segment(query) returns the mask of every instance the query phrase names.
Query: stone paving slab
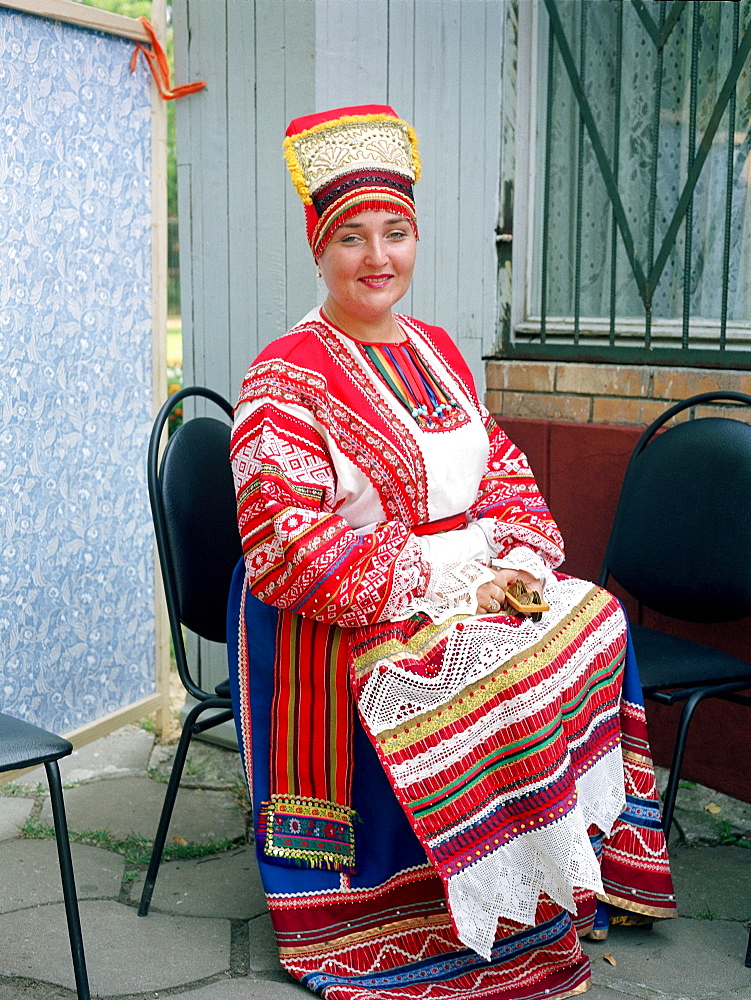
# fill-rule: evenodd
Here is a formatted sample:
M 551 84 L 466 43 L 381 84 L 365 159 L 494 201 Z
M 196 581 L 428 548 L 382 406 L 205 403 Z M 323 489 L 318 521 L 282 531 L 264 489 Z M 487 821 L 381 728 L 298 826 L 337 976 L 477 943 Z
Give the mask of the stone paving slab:
M 154 744 L 155 734 L 135 725 L 129 725 L 75 750 L 67 757 L 60 759 L 59 764 L 62 781 L 66 785 L 95 778 L 117 777 L 145 772 Z M 39 784 L 47 787 L 47 778 L 43 765 L 14 780 L 21 784 L 33 787 Z
M 671 844 L 682 841 L 691 846 L 723 844 L 730 837 L 741 837 L 751 841 L 751 804 L 737 800 L 699 784 L 681 782 L 677 793 L 673 827 L 671 829 Z M 669 772 L 663 768 L 655 768 L 656 783 L 661 795 L 665 791 Z
M 614 928 L 605 942 L 583 942 L 583 946 L 592 963 L 594 989 L 586 995 L 588 1000 L 610 1000 L 613 996 L 646 1000 L 748 1000 L 751 996 L 751 970 L 744 968 L 744 962 L 748 932 L 740 923 L 722 920 L 696 920 L 680 918 L 657 922 L 652 931 L 629 928 Z M 604 953 L 612 955 L 617 963 L 614 968 L 603 957 Z
M 18 837 L 20 830 L 28 819 L 35 804 L 33 798 L 7 797 L 0 797 L 0 841 Z
M 314 995 L 305 987 L 290 978 L 285 982 L 240 978 L 227 978 L 189 992 L 173 994 L 171 1000 L 302 1000 L 306 997 L 310 1000 Z M 4 1000 L 1 992 L 0 1000 Z
M 287 975 L 281 964 L 271 921 L 270 915 L 266 913 L 251 922 L 249 926 L 249 934 L 250 970 L 251 974 L 268 976 L 281 974 L 286 977 Z
M 282 970 L 260 884 L 252 845 L 197 860 L 164 863 L 158 878 L 151 915 L 143 920 L 118 894 L 125 862 L 112 852 L 73 843 L 72 848 L 93 994 L 123 1000 L 154 1000 L 154 993 L 184 1000 L 290 1000 L 312 995 Z M 652 932 L 616 927 L 605 943 L 584 943 L 593 963 L 593 987 L 586 997 L 593 1000 L 751 1000 L 751 971 L 743 967 L 748 931 L 740 921 L 751 917 L 751 850 L 721 842 L 751 830 L 751 806 L 698 786 L 681 788 L 671 849 L 681 919 L 659 923 Z M 0 1000 L 73 1000 L 73 978 L 54 841 L 2 840 L 3 820 L 15 802 L 31 810 L 33 799 L 0 798 L 0 873 L 11 872 L 11 884 L 0 885 Z M 72 829 L 108 829 L 115 836 L 137 835 L 153 839 L 166 786 L 145 776 L 148 766 L 167 776 L 175 748 L 153 746 L 153 735 L 137 727 L 127 727 L 61 761 L 68 771 L 63 780 L 89 782 L 66 790 L 67 815 Z M 179 793 L 171 835 L 193 842 L 216 838 L 218 802 L 237 810 L 237 838 L 244 833 L 245 817 L 230 791 L 242 780 L 238 753 L 194 742 L 184 788 Z M 231 920 L 248 920 L 247 962 L 232 940 Z M 27 786 L 47 788 L 44 770 L 26 778 Z M 229 975 L 230 964 L 250 968 L 248 978 Z M 139 898 L 141 881 L 130 884 L 131 901 Z M 605 953 L 616 956 L 615 968 L 602 960 Z M 4 890 L 20 901 L 2 904 Z M 48 805 L 41 818 L 51 822 Z M 711 915 L 716 919 L 687 919 Z
M 0 913 L 4 913 L 61 902 L 63 897 L 57 848 L 55 840 L 33 840 L 21 839 L 0 844 Z M 72 843 L 71 854 L 78 898 L 118 899 L 125 866 L 122 857 L 97 847 Z
M 724 919 L 743 921 L 751 920 L 751 849 L 733 846 L 697 847 L 679 846 L 671 849 L 671 866 L 676 892 L 679 913 L 683 916 L 705 919 Z
M 231 928 L 229 921 L 178 917 L 155 914 L 140 919 L 134 908 L 108 901 L 84 902 L 80 906 L 85 950 L 92 994 L 106 997 L 169 989 L 200 981 L 229 969 Z M 0 916 L 0 975 L 28 977 L 74 989 L 75 985 L 63 905 L 51 905 Z
M 261 883 L 254 849 L 250 846 L 216 854 L 196 860 L 162 862 L 152 898 L 152 908 L 161 912 L 190 916 L 212 917 L 247 920 L 266 913 L 268 908 Z M 144 871 L 131 887 L 131 900 L 139 901 L 145 877 Z
M 213 789 L 232 789 L 236 787 L 245 788 L 245 779 L 239 752 L 214 744 L 209 744 L 201 740 L 193 739 L 189 747 L 187 757 L 181 780 L 181 787 L 187 787 Z M 148 763 L 149 771 L 166 781 L 170 775 L 177 745 L 157 745 L 153 747 Z
M 108 831 L 113 837 L 124 838 L 133 835 L 154 840 L 167 785 L 142 776 L 79 785 L 65 791 L 66 812 L 69 828 L 76 831 Z M 180 789 L 167 838 L 179 836 L 189 843 L 206 843 L 243 837 L 245 832 L 245 819 L 237 801 L 231 793 L 191 789 Z M 46 801 L 41 814 L 41 821 L 52 824 L 50 802 Z

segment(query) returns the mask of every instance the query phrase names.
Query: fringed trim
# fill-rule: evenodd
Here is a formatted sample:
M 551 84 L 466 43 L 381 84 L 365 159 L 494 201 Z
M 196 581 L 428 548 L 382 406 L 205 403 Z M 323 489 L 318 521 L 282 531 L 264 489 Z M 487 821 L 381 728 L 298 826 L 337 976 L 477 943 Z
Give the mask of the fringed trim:
M 413 183 L 416 183 L 421 175 L 421 160 L 418 148 L 418 141 L 415 129 L 401 118 L 380 114 L 347 115 L 321 123 L 285 138 L 283 142 L 283 151 L 294 187 L 305 205 L 312 204 L 311 193 L 298 157 L 295 142 L 312 134 L 326 131 L 337 125 L 374 122 L 378 121 L 398 124 L 404 127 L 410 143 L 413 175 Z
M 291 136 L 286 138 L 283 143 L 283 149 L 284 155 L 293 184 L 299 195 L 304 205 L 312 205 L 312 198 L 299 161 L 293 142 L 296 137 Z
M 419 143 L 415 130 L 412 125 L 407 125 L 407 134 L 409 138 L 412 152 L 412 156 L 414 177 L 413 184 L 416 184 L 420 177 L 422 172 L 421 159 L 418 147 Z
M 349 807 L 321 799 L 274 794 L 261 804 L 257 824 L 258 843 L 266 860 L 282 866 L 337 871 L 355 872 L 354 824 L 357 814 Z

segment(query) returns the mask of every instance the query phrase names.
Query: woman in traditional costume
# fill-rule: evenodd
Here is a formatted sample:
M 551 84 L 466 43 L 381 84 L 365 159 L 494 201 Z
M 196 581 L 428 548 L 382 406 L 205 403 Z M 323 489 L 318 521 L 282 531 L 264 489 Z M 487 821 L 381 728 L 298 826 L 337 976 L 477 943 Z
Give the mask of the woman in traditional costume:
M 387 106 L 363 106 L 296 119 L 288 128 L 285 149 L 293 180 L 304 201 L 310 245 L 329 292 L 325 302 L 263 351 L 246 374 L 236 411 L 231 450 L 245 563 L 236 572 L 230 604 L 232 678 L 241 750 L 251 791 L 261 872 L 283 966 L 312 990 L 332 1000 L 379 998 L 563 998 L 586 991 L 590 970 L 578 937 L 593 930 L 597 900 L 649 919 L 674 916 L 674 900 L 640 696 L 622 608 L 606 590 L 556 572 L 563 559 L 562 540 L 525 460 L 478 400 L 468 368 L 447 332 L 391 310 L 410 286 L 418 233 L 412 186 L 420 174 L 414 131 Z M 505 591 L 518 580 L 540 597 L 543 614 L 514 615 Z

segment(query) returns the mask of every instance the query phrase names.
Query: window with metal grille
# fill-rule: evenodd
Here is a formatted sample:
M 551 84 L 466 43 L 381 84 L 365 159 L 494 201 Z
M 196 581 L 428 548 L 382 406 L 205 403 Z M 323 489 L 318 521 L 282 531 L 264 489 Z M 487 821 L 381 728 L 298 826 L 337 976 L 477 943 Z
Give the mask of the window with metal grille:
M 504 353 L 513 357 L 555 357 L 651 363 L 691 364 L 751 368 L 751 0 L 546 0 L 519 6 L 519 96 L 516 129 L 517 167 L 514 237 L 513 314 L 504 336 Z

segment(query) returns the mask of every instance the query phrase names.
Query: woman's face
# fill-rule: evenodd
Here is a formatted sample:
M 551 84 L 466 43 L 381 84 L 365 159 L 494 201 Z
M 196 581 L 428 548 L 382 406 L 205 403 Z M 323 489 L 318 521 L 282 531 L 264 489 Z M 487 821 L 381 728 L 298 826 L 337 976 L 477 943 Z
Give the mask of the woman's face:
M 406 293 L 411 282 L 416 257 L 416 240 L 411 225 L 407 219 L 387 211 L 363 211 L 339 226 L 318 261 L 320 270 L 335 306 L 339 323 L 356 325 L 378 323 Z

